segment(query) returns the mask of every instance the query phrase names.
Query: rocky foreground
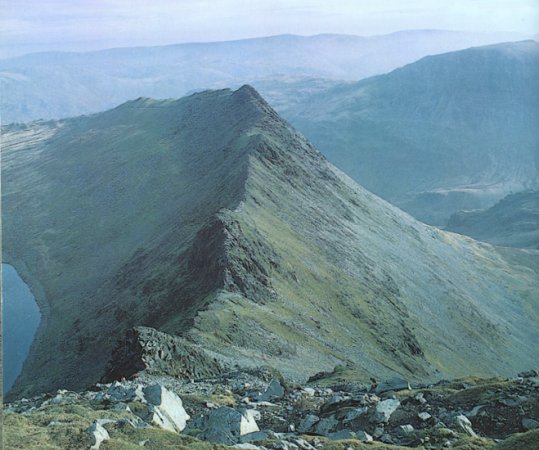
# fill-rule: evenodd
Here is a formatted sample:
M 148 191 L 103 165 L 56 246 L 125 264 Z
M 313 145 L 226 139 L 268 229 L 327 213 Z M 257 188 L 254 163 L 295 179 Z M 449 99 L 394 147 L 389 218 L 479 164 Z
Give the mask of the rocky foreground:
M 215 377 L 196 381 L 140 373 L 131 379 L 96 385 L 82 392 L 61 390 L 29 399 L 23 399 L 4 405 L 4 444 L 6 449 L 119 449 L 144 448 L 216 449 L 227 448 L 262 449 L 321 449 L 406 448 L 436 449 L 445 448 L 476 449 L 539 449 L 539 371 L 524 372 L 514 379 L 485 379 L 473 378 L 439 382 L 432 385 L 411 385 L 405 380 L 396 378 L 369 385 L 346 382 L 348 368 L 338 367 L 331 373 L 320 373 L 304 385 L 287 384 L 275 369 L 267 368 L 231 372 Z

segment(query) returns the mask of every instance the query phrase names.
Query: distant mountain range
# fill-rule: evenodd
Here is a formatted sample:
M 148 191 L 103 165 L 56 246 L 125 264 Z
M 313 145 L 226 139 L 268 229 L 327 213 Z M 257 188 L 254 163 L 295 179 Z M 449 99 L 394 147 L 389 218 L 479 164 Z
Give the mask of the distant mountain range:
M 312 89 L 286 104 L 286 95 L 281 95 L 278 109 L 290 122 L 313 141 L 330 160 L 367 188 L 427 223 L 444 226 L 451 215 L 459 210 L 482 209 L 490 206 L 511 192 L 539 187 L 539 44 L 533 40 L 474 48 L 428 57 L 387 74 L 352 83 L 324 87 L 311 80 Z
M 539 249 L 539 191 L 523 191 L 518 193 L 509 195 L 487 210 L 473 211 L 462 211 L 451 216 L 446 228 L 451 231 L 467 235 L 479 240 L 502 246 Z
M 45 316 L 22 372 L 11 392 L 12 398 L 57 388 L 81 388 L 102 378 L 117 342 L 130 327 L 142 325 L 182 337 L 228 366 L 274 366 L 291 379 L 301 379 L 343 363 L 362 379 L 400 374 L 422 380 L 469 374 L 509 374 L 532 367 L 538 361 L 539 277 L 529 266 L 530 252 L 508 248 L 502 253 L 490 245 L 425 225 L 365 190 L 329 163 L 308 141 L 282 120 L 251 86 L 238 89 L 203 92 L 178 100 L 159 101 L 140 98 L 102 113 L 64 120 L 3 127 L 2 171 L 3 241 L 4 257 L 30 285 Z M 417 116 L 423 116 L 421 90 L 417 94 Z M 398 101 L 394 110 L 405 107 Z
M 356 81 L 365 77 L 387 72 L 426 56 L 489 43 L 521 39 L 518 35 L 507 33 L 478 33 L 429 30 L 417 30 L 370 37 L 328 34 L 308 37 L 288 35 L 224 42 L 183 44 L 154 47 L 123 48 L 81 53 L 53 52 L 32 54 L 0 61 L 0 81 L 2 85 L 2 123 L 66 117 L 101 111 L 128 100 L 142 96 L 161 98 L 179 97 L 194 90 L 235 86 L 270 79 L 295 79 L 309 77 Z

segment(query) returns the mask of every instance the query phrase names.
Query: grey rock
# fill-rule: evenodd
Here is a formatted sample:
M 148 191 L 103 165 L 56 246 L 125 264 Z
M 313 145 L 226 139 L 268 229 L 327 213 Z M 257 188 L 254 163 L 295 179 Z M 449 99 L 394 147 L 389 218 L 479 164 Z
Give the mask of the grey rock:
M 316 450 L 316 448 L 303 439 L 299 438 L 294 438 L 293 441 L 301 450 Z
M 324 418 L 320 419 L 316 425 L 315 427 L 315 431 L 319 434 L 323 435 L 327 435 L 332 431 L 335 429 L 339 422 L 338 421 L 333 414 L 331 416 Z
M 415 431 L 413 426 L 409 424 L 405 424 L 407 425 L 403 425 L 399 426 L 399 431 L 403 433 L 404 434 L 409 434 L 414 432 Z
M 347 413 L 343 420 L 343 423 L 347 423 L 352 421 L 365 414 L 369 411 L 367 407 L 359 407 L 361 408 L 356 408 L 352 410 Z
M 355 432 L 356 438 L 357 439 L 363 442 L 369 442 L 373 441 L 373 437 L 371 435 L 364 431 L 360 430 Z
M 432 416 L 427 412 L 422 412 L 418 413 L 419 420 L 425 421 L 429 420 Z
M 522 420 L 522 425 L 525 430 L 531 430 L 539 427 L 539 422 L 533 419 L 529 418 L 525 418 L 523 419 Z
M 120 402 L 112 405 L 110 409 L 115 410 L 122 411 L 126 411 L 130 412 L 131 410 L 129 406 L 126 403 Z
M 465 415 L 459 415 L 455 417 L 455 423 L 459 428 L 460 430 L 473 437 L 477 436 L 475 432 L 473 431 L 471 422 L 469 420 Z
M 280 450 L 295 450 L 299 449 L 299 446 L 289 441 L 284 440 L 280 440 L 273 444 L 273 449 Z
M 484 409 L 484 405 L 477 405 L 469 412 L 465 414 L 468 418 L 473 417 L 475 417 L 479 412 L 483 407 Z
M 396 399 L 388 399 L 381 402 L 376 405 L 375 413 L 374 413 L 372 421 L 378 423 L 387 423 L 392 415 L 400 405 L 400 401 Z
M 310 431 L 317 422 L 319 422 L 320 418 L 318 416 L 314 415 L 308 415 L 301 421 L 297 428 L 298 432 L 303 433 Z
M 112 383 L 106 391 L 105 394 L 110 400 L 118 402 L 140 401 L 145 402 L 142 385 L 138 384 L 134 385 L 125 385 L 117 381 Z
M 146 422 L 164 429 L 175 432 L 181 432 L 185 428 L 187 420 L 191 419 L 183 407 L 181 399 L 174 393 L 170 391 L 163 386 L 158 384 L 146 386 L 143 390 L 145 400 L 148 404 L 147 413 L 142 417 Z
M 262 441 L 269 438 L 270 437 L 270 433 L 265 431 L 253 431 L 255 432 L 248 433 L 240 436 L 240 441 L 243 443 L 249 443 Z
M 86 430 L 90 433 L 91 439 L 91 445 L 90 450 L 98 450 L 102 442 L 110 439 L 110 437 L 106 429 L 105 429 L 100 421 L 94 421 L 90 427 Z
M 400 377 L 393 377 L 378 384 L 375 389 L 375 394 L 379 394 L 390 391 L 397 391 L 405 389 L 411 389 L 410 385 L 408 381 Z
M 328 433 L 327 437 L 331 439 L 332 440 L 354 439 L 356 436 L 355 432 L 354 432 L 350 430 L 345 429 L 334 432 Z
M 250 434 L 259 431 L 255 418 L 259 413 L 253 410 L 249 410 L 241 412 L 229 407 L 222 407 L 215 410 L 211 411 L 204 424 L 203 432 L 201 438 L 208 441 L 230 445 L 237 444 L 241 436 Z
M 309 387 L 305 387 L 304 389 L 303 387 L 303 392 L 304 392 L 309 396 L 314 397 L 316 392 L 315 389 Z
M 285 391 L 281 384 L 280 384 L 278 380 L 273 379 L 268 387 L 264 393 L 259 396 L 258 401 L 268 401 L 281 398 L 285 396 Z
M 62 422 L 56 421 L 52 420 L 54 421 L 49 422 L 47 426 L 48 427 L 60 426 L 63 425 Z

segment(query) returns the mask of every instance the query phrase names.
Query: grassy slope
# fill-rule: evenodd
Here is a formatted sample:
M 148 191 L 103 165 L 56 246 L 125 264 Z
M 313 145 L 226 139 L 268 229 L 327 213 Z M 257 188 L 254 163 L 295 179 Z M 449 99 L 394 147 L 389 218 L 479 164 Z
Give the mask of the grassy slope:
M 537 355 L 537 278 L 525 267 L 514 268 L 490 246 L 425 226 L 356 185 L 327 162 L 305 139 L 295 133 L 250 87 L 199 94 L 175 102 L 134 101 L 102 114 L 55 123 L 37 123 L 7 130 L 4 163 L 5 250 L 9 260 L 36 291 L 39 304 L 50 309 L 13 395 L 57 387 L 81 387 L 100 378 L 114 342 L 131 325 L 147 325 L 189 337 L 229 361 L 248 365 L 270 363 L 294 378 L 303 378 L 341 362 L 353 363 L 363 375 L 385 376 L 395 372 L 418 378 L 446 375 L 509 373 L 531 366 Z
M 300 137 L 288 143 L 267 135 L 263 138 L 276 151 L 270 164 L 263 152 L 251 160 L 245 205 L 232 216 L 241 224 L 243 232 L 261 235 L 275 257 L 267 266 L 277 298 L 261 303 L 223 295 L 222 300 L 197 317 L 195 337 L 208 345 L 237 359 L 237 353 L 245 355 L 242 362 L 267 361 L 292 376 L 329 368 L 337 362 L 351 362 L 365 375 L 387 374 L 395 370 L 416 377 L 432 375 L 435 370 L 445 373 L 508 371 L 511 364 L 528 359 L 525 353 L 511 354 L 529 339 L 536 339 L 533 332 L 515 338 L 515 347 L 506 340 L 505 332 L 514 333 L 522 316 L 532 313 L 531 323 L 538 321 L 533 312 L 534 273 L 525 269 L 513 279 L 514 271 L 492 248 L 424 226 L 360 188 L 319 158 Z M 529 286 L 515 296 L 514 290 L 522 281 Z M 223 348 L 222 341 L 236 346 L 229 350 Z M 262 254 L 258 261 L 265 264 Z
M 539 121 L 539 44 L 532 41 L 475 48 L 426 58 L 387 74 L 315 93 L 301 105 L 283 106 L 279 111 L 315 143 L 333 163 L 342 168 L 363 186 L 402 207 L 423 221 L 444 226 L 451 212 L 489 206 L 509 192 L 537 185 L 537 168 L 539 164 L 539 138 L 536 125 Z

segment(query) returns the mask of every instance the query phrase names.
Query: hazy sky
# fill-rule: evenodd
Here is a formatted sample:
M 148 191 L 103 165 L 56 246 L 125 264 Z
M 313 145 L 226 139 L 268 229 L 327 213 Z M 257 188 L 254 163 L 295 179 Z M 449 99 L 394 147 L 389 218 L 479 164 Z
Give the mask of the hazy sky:
M 362 35 L 380 34 L 407 29 L 440 29 L 486 31 L 513 31 L 527 33 L 539 33 L 539 0 L 276 0 L 32 0 L 0 0 L 0 49 L 4 54 L 53 49 L 71 50 L 136 45 L 150 45 L 183 42 L 224 40 L 289 33 L 308 35 L 323 33 L 342 33 Z

